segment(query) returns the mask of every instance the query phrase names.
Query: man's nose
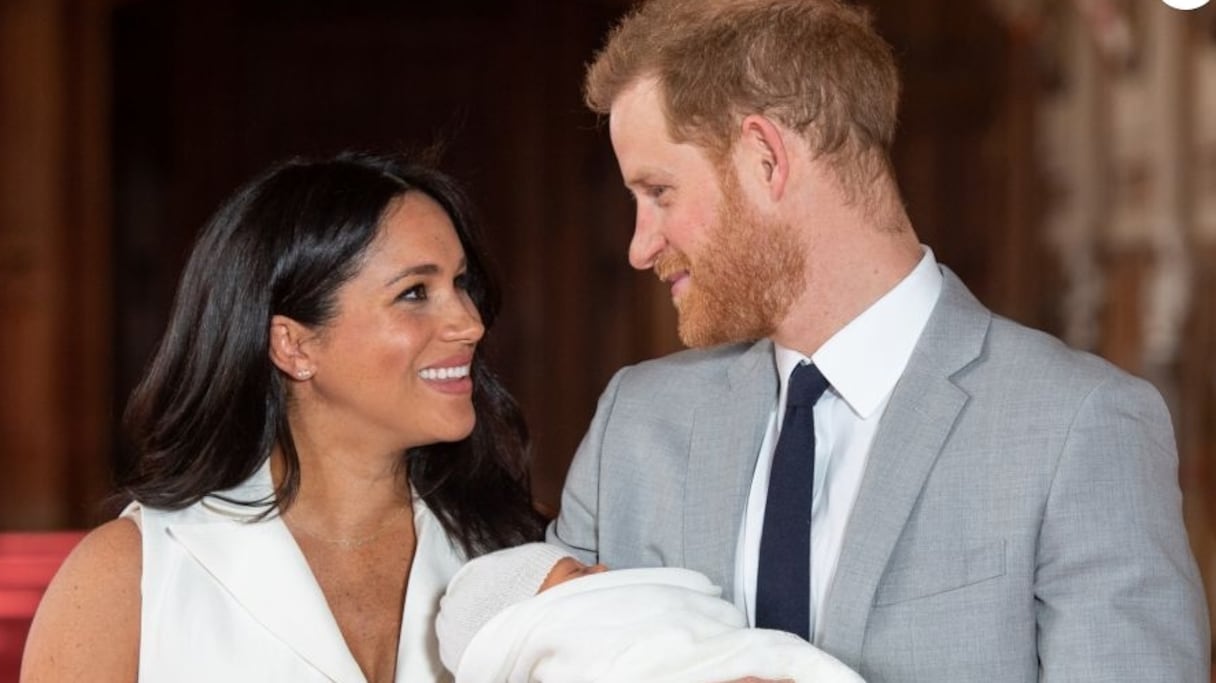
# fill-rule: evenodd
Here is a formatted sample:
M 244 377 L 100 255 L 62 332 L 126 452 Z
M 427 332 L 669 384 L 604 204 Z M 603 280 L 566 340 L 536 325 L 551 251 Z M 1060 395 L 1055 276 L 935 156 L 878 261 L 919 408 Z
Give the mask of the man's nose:
M 629 249 L 629 262 L 634 269 L 645 270 L 652 268 L 658 255 L 663 249 L 665 242 L 654 221 L 639 208 Z

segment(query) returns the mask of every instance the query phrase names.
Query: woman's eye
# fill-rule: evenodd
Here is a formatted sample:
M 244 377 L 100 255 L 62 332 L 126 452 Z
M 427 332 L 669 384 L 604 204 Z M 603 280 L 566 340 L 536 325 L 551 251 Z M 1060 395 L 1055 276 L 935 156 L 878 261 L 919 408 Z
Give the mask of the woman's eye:
M 470 283 L 470 278 L 468 273 L 460 273 L 454 280 L 454 286 L 458 289 L 464 291 L 468 290 Z
M 419 301 L 427 299 L 427 294 L 426 285 L 418 284 L 407 289 L 398 296 L 398 300 L 404 300 Z

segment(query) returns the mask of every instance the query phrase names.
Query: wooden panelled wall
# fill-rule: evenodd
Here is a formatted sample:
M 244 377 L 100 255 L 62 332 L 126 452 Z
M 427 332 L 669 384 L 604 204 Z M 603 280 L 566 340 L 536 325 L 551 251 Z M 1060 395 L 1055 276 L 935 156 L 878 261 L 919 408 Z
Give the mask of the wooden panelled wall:
M 117 426 L 122 404 L 158 338 L 192 234 L 223 196 L 270 161 L 294 154 L 326 154 L 342 148 L 420 148 L 445 140 L 447 168 L 466 181 L 480 207 L 506 284 L 505 312 L 492 342 L 497 365 L 529 416 L 537 451 L 535 486 L 540 503 L 555 507 L 566 465 L 614 368 L 677 348 L 668 298 L 649 274 L 632 273 L 624 260 L 632 218 L 603 126 L 579 103 L 581 69 L 626 1 L 454 0 L 426 4 L 384 0 L 0 0 L 0 318 L 7 324 L 0 345 L 0 529 L 82 527 L 101 520 L 111 474 L 128 457 Z M 875 0 L 879 26 L 896 47 L 907 85 L 895 158 L 911 215 L 924 240 L 996 311 L 1051 332 L 1061 329 L 1061 272 L 1041 228 L 1047 192 L 1036 156 L 1036 108 L 1043 85 L 1036 42 L 973 0 Z M 1189 520 L 1201 560 L 1211 556 L 1209 471 L 1216 447 L 1212 289 L 1216 251 L 1198 253 L 1185 350 L 1173 368 Z M 1097 350 L 1137 371 L 1137 255 L 1134 250 L 1104 255 L 1113 263 Z
M 110 184 L 108 176 L 107 84 L 108 80 L 104 25 L 108 8 L 88 3 L 43 2 L 39 0 L 0 1 L 0 321 L 0 496 L 0 529 L 49 528 L 84 525 L 108 486 L 110 465 L 111 367 Z

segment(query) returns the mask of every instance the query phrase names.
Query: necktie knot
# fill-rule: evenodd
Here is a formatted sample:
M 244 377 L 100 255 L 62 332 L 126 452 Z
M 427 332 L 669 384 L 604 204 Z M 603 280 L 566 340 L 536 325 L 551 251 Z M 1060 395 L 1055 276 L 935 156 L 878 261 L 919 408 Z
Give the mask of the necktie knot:
M 794 407 L 809 407 L 815 404 L 827 388 L 829 384 L 818 368 L 812 363 L 798 364 L 791 374 L 787 396 L 787 406 Z

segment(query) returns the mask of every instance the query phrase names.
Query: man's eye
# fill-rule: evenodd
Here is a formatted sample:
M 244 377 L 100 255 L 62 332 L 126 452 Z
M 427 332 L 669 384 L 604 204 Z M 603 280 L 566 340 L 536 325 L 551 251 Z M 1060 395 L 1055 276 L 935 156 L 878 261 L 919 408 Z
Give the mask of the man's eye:
M 645 192 L 651 199 L 659 199 L 666 194 L 666 193 L 670 188 L 667 186 L 656 185 L 658 186 L 650 186 L 646 188 Z
M 411 287 L 402 292 L 398 297 L 399 300 L 406 300 L 419 301 L 427 299 L 427 294 L 426 285 L 419 284 Z

